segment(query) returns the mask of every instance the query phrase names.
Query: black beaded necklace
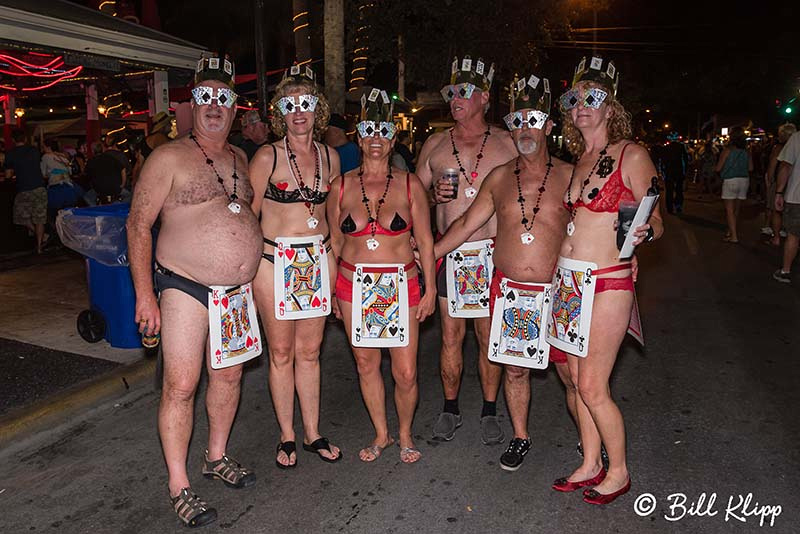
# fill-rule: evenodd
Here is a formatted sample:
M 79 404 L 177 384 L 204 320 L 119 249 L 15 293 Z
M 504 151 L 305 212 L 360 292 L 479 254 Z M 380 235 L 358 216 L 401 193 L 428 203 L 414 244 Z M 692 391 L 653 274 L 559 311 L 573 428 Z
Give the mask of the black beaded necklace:
M 238 213 L 240 209 L 240 205 L 238 203 L 237 187 L 239 178 L 236 169 L 236 155 L 232 148 L 228 145 L 227 147 L 233 157 L 233 170 L 232 174 L 233 184 L 233 192 L 229 194 L 222 178 L 215 166 L 213 159 L 210 158 L 194 134 L 190 134 L 190 138 L 197 146 L 205 157 L 206 159 L 206 164 L 210 166 L 217 177 L 218 183 L 222 186 L 223 190 L 228 197 L 230 202 L 228 207 L 233 213 Z
M 575 164 L 572 171 L 567 192 L 567 205 L 570 212 L 570 219 L 567 228 L 567 233 L 569 236 L 573 235 L 575 228 L 574 221 L 577 209 L 572 201 L 571 196 L 572 186 L 579 159 Z M 610 144 L 610 140 L 601 151 L 597 159 L 586 178 L 582 184 L 578 196 L 578 200 L 582 199 L 585 188 L 590 182 L 591 178 L 594 174 L 598 166 L 607 154 L 607 150 Z
M 532 213 L 530 220 L 526 217 L 525 210 L 525 200 L 522 190 L 520 177 L 521 171 L 519 166 L 520 156 L 516 158 L 514 174 L 516 179 L 516 183 L 519 195 L 517 199 L 521 210 L 521 223 L 526 231 L 520 235 L 521 240 L 523 244 L 530 244 L 535 238 L 531 232 L 537 215 L 540 210 L 540 205 L 542 197 L 546 189 L 546 184 L 550 173 L 553 166 L 552 161 L 552 156 L 548 155 L 547 169 L 541 185 L 538 189 L 538 195 Z
M 320 161 L 320 156 L 319 149 L 315 141 L 313 142 L 315 163 L 313 189 L 309 189 L 306 185 L 303 179 L 302 174 L 296 161 L 296 155 L 292 150 L 287 137 L 284 140 L 285 149 L 287 157 L 290 163 L 289 167 L 290 173 L 297 187 L 300 198 L 304 200 L 304 204 L 309 214 L 307 221 L 307 225 L 312 229 L 317 226 L 318 221 L 314 216 L 315 205 L 311 201 L 315 193 L 318 193 L 321 182 Z M 308 191 L 312 192 L 310 197 L 305 193 Z
M 391 165 L 388 166 L 385 188 L 381 197 L 378 201 L 374 217 L 370 205 L 370 200 L 367 195 L 363 179 L 364 169 L 362 164 L 359 169 L 358 175 L 362 196 L 362 200 L 368 215 L 368 223 L 370 227 L 371 238 L 367 240 L 367 246 L 369 250 L 374 250 L 378 247 L 379 243 L 375 238 L 377 227 L 377 221 L 382 207 L 385 203 L 385 199 L 387 195 L 393 176 L 391 172 Z
M 468 176 L 459 156 L 459 152 L 456 146 L 453 132 L 455 128 L 450 128 L 449 132 L 451 144 L 453 150 L 452 154 L 454 155 L 459 166 L 459 170 L 469 185 L 470 187 L 465 190 L 465 195 L 469 198 L 473 198 L 478 191 L 473 187 L 473 183 L 478 176 L 478 168 L 483 156 L 483 152 L 488 138 L 491 133 L 491 129 L 487 127 L 478 154 L 476 155 L 476 159 L 473 171 Z

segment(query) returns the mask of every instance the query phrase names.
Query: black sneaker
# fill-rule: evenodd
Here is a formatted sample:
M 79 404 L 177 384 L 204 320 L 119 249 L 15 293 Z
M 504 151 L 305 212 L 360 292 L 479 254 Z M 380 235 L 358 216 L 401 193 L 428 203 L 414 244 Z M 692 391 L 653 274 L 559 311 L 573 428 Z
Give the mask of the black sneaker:
M 500 460 L 501 468 L 507 471 L 516 471 L 521 465 L 531 446 L 531 440 L 528 439 L 515 438 L 511 440 L 507 449 L 501 456 Z

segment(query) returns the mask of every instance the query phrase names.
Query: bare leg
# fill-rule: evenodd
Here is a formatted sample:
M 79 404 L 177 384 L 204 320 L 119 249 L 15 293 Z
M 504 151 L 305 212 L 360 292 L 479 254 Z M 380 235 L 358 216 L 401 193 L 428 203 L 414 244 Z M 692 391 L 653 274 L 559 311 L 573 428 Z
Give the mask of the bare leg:
M 775 246 L 780 246 L 780 232 L 782 224 L 782 213 L 776 210 L 771 210 L 771 215 L 770 224 L 773 231 L 773 236 L 771 240 L 771 244 Z
M 625 431 L 622 415 L 611 396 L 608 381 L 616 359 L 618 351 L 625 334 L 633 300 L 632 292 L 624 291 L 608 291 L 595 295 L 588 357 L 584 358 L 569 356 L 570 360 L 577 360 L 578 408 L 579 422 L 585 457 L 582 466 L 572 474 L 569 480 L 575 481 L 590 478 L 598 472 L 601 464 L 600 451 L 601 440 L 605 445 L 610 459 L 607 477 L 595 489 L 602 494 L 612 493 L 622 488 L 627 482 L 629 477 L 626 460 Z
M 375 437 L 371 444 L 386 447 L 392 440 L 389 434 L 386 416 L 385 397 L 385 389 L 380 367 L 381 363 L 381 354 L 379 349 L 371 349 L 352 347 L 354 357 L 356 362 L 359 375 L 359 381 L 363 399 L 375 430 Z M 351 321 L 352 303 L 341 300 L 337 300 L 343 317 L 346 331 L 349 339 L 351 333 Z M 361 460 L 372 461 L 366 457 L 370 454 L 364 448 L 360 453 Z
M 162 293 L 160 305 L 162 320 L 161 333 L 164 363 L 163 385 L 158 417 L 159 434 L 168 471 L 170 496 L 175 496 L 184 488 L 190 486 L 186 469 L 189 442 L 192 434 L 194 398 L 202 367 L 207 341 L 208 317 L 206 308 L 190 296 L 175 289 L 167 289 Z
M 726 220 L 728 228 L 728 236 L 731 241 L 737 241 L 738 239 L 736 224 L 735 205 L 734 206 L 735 200 L 733 199 L 723 199 L 726 215 Z
M 556 370 L 561 381 L 565 388 L 565 398 L 568 412 L 577 426 L 577 395 L 576 386 L 573 380 L 567 363 L 556 363 L 555 366 Z
M 210 358 L 206 358 L 209 381 L 206 396 L 206 405 L 209 421 L 208 452 L 208 460 L 213 461 L 220 459 L 226 453 L 226 448 L 231 429 L 238 407 L 243 366 L 241 364 L 222 369 L 211 369 Z
M 447 310 L 447 300 L 443 298 L 438 298 L 441 319 L 442 337 L 442 343 L 440 355 L 440 371 L 445 399 L 453 400 L 458 398 L 463 368 L 463 355 L 462 348 L 466 327 L 466 320 L 464 319 L 450 317 Z
M 37 253 L 41 253 L 43 249 L 44 243 L 44 224 L 34 224 L 34 232 L 36 240 L 37 246 Z
M 320 347 L 323 339 L 326 317 L 296 320 L 295 341 L 294 382 L 297 392 L 304 428 L 304 443 L 310 444 L 320 437 L 319 428 L 320 398 Z M 339 451 L 338 447 L 330 444 L 331 452 L 321 449 L 320 454 L 331 459 L 338 457 Z
M 399 443 L 401 448 L 413 448 L 412 425 L 418 398 L 417 365 L 417 355 L 419 323 L 414 319 L 417 307 L 409 307 L 409 317 L 413 318 L 409 322 L 409 344 L 405 347 L 390 348 L 392 363 L 392 374 L 395 381 L 395 403 L 398 416 L 399 428 Z M 416 454 L 411 458 L 406 459 L 407 463 L 412 463 L 418 459 L 420 455 Z
M 789 233 L 784 244 L 782 272 L 791 272 L 791 268 L 798 252 L 798 246 L 800 242 L 800 236 Z
M 478 352 L 479 372 L 484 400 L 492 402 L 496 401 L 501 383 L 503 371 L 503 366 L 490 361 L 488 358 L 488 348 L 491 324 L 491 318 L 484 318 L 474 319 L 474 325 L 477 341 L 479 353 Z
M 270 368 L 268 381 L 273 405 L 280 429 L 280 442 L 295 441 L 295 434 L 293 424 L 295 385 L 294 378 L 294 357 L 295 321 L 280 321 L 275 318 L 273 283 L 273 265 L 266 260 L 262 260 L 253 285 L 256 299 L 268 342 Z M 277 457 L 277 461 L 283 465 L 293 465 L 297 459 L 288 457 L 282 450 Z
M 527 439 L 529 435 L 527 427 L 531 394 L 530 375 L 529 369 L 522 367 L 508 365 L 505 370 L 504 389 L 506 402 L 514 431 L 514 438 Z

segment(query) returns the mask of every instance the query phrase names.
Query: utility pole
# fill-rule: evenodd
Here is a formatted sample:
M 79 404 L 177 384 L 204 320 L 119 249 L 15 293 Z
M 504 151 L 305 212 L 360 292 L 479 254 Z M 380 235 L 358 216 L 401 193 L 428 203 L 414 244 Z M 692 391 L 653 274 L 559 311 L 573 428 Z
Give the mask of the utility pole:
M 263 121 L 266 118 L 268 105 L 266 71 L 264 45 L 265 47 L 264 28 L 264 0 L 254 0 L 255 48 L 258 110 Z

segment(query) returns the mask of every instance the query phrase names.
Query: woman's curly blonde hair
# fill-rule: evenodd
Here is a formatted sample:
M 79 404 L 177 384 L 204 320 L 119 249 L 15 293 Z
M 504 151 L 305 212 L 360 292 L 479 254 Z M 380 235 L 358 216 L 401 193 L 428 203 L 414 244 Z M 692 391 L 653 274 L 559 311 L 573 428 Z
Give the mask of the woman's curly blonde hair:
M 608 96 L 604 102 L 611 108 L 611 114 L 607 121 L 607 132 L 609 144 L 614 144 L 622 140 L 632 138 L 631 115 L 624 108 L 620 102 L 609 92 Z M 577 128 L 572 120 L 571 113 L 562 109 L 561 111 L 563 119 L 562 133 L 564 140 L 567 144 L 567 148 L 572 155 L 578 157 L 585 151 L 585 144 L 581 133 Z
M 318 86 L 309 80 L 299 80 L 292 78 L 286 78 L 280 82 L 276 89 L 276 93 L 271 101 L 272 111 L 270 122 L 271 128 L 274 134 L 282 139 L 286 134 L 286 123 L 285 118 L 280 111 L 277 104 L 280 99 L 288 95 L 288 93 L 298 88 L 302 89 L 304 93 L 313 95 L 318 98 L 314 113 L 314 135 L 315 139 L 320 140 L 322 135 L 327 128 L 330 117 L 330 107 L 323 93 L 319 90 Z

